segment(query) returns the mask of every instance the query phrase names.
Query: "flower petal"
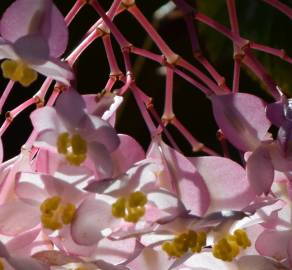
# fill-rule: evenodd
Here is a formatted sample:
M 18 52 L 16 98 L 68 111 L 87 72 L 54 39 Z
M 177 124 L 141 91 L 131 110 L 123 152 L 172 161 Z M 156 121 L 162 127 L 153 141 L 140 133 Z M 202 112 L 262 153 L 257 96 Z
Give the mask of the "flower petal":
M 263 145 L 257 148 L 248 159 L 246 167 L 248 179 L 253 189 L 257 195 L 265 194 L 269 193 L 273 182 L 274 176 L 274 168 L 270 156 L 268 148 Z
M 257 97 L 249 94 L 241 93 L 231 94 L 217 96 L 215 95 L 211 96 L 213 114 L 218 125 L 228 140 L 237 148 L 243 151 L 253 150 L 258 146 L 260 142 L 265 136 L 270 126 L 270 122 L 266 117 L 265 108 L 263 102 Z
M 83 117 L 78 125 L 87 141 L 96 142 L 97 142 L 104 145 L 109 152 L 113 152 L 119 146 L 120 142 L 119 138 L 115 130 L 109 123 L 105 121 L 100 118 L 90 115 L 87 116 L 89 117 Z
M 40 216 L 38 207 L 32 206 L 28 204 L 21 201 L 16 201 L 11 203 L 7 203 L 0 206 L 0 232 L 5 235 L 9 235 L 14 236 L 18 234 L 28 230 L 40 223 Z
M 105 229 L 110 227 L 114 218 L 111 213 L 111 205 L 107 202 L 98 198 L 96 199 L 91 197 L 84 200 L 77 210 L 74 220 L 71 227 L 72 236 L 74 240 L 78 244 L 87 246 L 97 244 L 103 237 L 101 231 Z
M 210 199 L 208 190 L 201 176 L 192 163 L 184 156 L 175 150 L 168 146 L 162 142 L 160 142 L 160 145 L 155 143 L 152 144 L 152 150 L 146 155 L 160 161 L 163 166 L 163 172 L 159 174 L 160 185 L 165 188 L 172 192 L 176 193 L 184 204 L 187 210 L 191 210 L 191 214 L 198 215 L 203 215 L 207 210 L 209 206 Z
M 94 168 L 97 172 L 101 179 L 102 178 L 108 178 L 112 176 L 113 170 L 113 165 L 112 160 L 110 154 L 104 145 L 95 142 L 91 142 L 88 150 L 90 157 L 93 163 Z
M 240 210 L 247 205 L 254 199 L 255 195 L 251 188 L 246 176 L 245 170 L 240 165 L 229 159 L 221 157 L 213 157 L 204 157 L 190 158 L 190 159 L 197 169 L 206 184 L 210 194 L 211 202 L 208 212 L 214 212 L 224 210 Z
M 60 56 L 65 51 L 68 40 L 68 31 L 63 16 L 52 2 L 53 1 L 41 0 L 37 2 L 33 0 L 18 0 L 11 4 L 7 9 L 3 15 L 1 22 L 1 33 L 2 37 L 11 42 L 14 42 L 24 36 L 31 34 L 36 34 L 44 36 L 49 47 L 51 56 L 56 57 Z
M 70 81 L 74 79 L 74 75 L 71 70 L 69 66 L 65 63 L 57 59 L 52 58 L 48 59 L 47 60 L 47 61 L 41 64 L 36 65 L 31 63 L 30 67 L 42 74 L 53 79 L 66 85 L 70 85 Z
M 127 135 L 123 134 L 119 134 L 120 144 L 118 148 L 113 152 L 111 154 L 114 165 L 114 176 L 116 176 L 120 175 L 125 172 L 135 163 L 145 158 L 145 153 L 143 149 L 137 141 L 131 137 Z M 128 150 L 131 149 L 131 151 Z

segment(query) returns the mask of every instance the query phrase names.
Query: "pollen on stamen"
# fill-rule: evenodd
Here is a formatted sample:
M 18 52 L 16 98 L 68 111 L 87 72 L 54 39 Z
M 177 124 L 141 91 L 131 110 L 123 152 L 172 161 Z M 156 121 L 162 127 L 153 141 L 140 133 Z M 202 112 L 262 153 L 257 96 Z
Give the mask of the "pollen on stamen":
M 115 203 L 112 204 L 112 215 L 117 218 L 122 218 L 126 221 L 128 222 L 137 223 L 140 219 L 145 213 L 145 204 L 147 203 L 147 199 L 146 195 L 142 192 L 138 191 L 131 193 L 128 198 L 124 197 L 121 197 L 117 199 Z
M 59 135 L 57 139 L 57 149 L 59 153 L 64 155 L 67 161 L 72 165 L 78 166 L 82 164 L 86 159 L 87 155 L 87 144 L 85 140 L 78 134 L 77 133 L 70 136 L 68 132 L 64 132 Z
M 207 235 L 205 231 L 196 232 L 192 230 L 187 231 L 189 232 L 185 232 L 178 235 L 177 235 L 172 242 L 167 241 L 162 244 L 162 250 L 166 252 L 170 257 L 174 257 L 178 258 L 182 256 L 186 253 L 190 251 L 194 253 L 199 253 L 206 244 L 206 239 Z
M 24 63 L 22 61 L 6 60 L 2 62 L 1 67 L 3 73 L 3 77 L 20 83 L 21 85 L 26 87 L 30 85 L 37 79 L 38 75 L 36 71 L 30 68 Z
M 58 196 L 54 196 L 52 197 L 47 199 L 40 205 L 41 217 L 41 222 L 44 228 L 50 229 L 54 231 L 55 230 L 61 229 L 63 226 L 71 223 L 75 215 L 76 209 L 75 205 L 70 203 L 63 204 L 60 197 Z
M 240 252 L 240 248 L 246 249 L 247 247 L 251 246 L 251 243 L 245 231 L 241 229 L 237 229 L 233 234 L 228 235 L 220 240 L 213 246 L 212 251 L 213 256 L 224 261 L 232 261 Z

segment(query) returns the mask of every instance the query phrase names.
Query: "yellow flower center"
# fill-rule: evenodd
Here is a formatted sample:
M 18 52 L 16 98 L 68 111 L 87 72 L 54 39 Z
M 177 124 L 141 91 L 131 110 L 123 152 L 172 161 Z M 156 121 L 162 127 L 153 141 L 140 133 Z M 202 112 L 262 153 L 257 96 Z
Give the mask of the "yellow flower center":
M 23 62 L 19 60 L 20 61 L 10 60 L 6 60 L 2 62 L 1 67 L 3 72 L 3 76 L 8 79 L 15 81 L 17 81 L 22 85 L 26 87 L 36 80 L 38 75 L 36 71 L 30 68 Z
M 74 134 L 71 136 L 66 132 L 60 134 L 57 140 L 57 149 L 59 153 L 65 155 L 66 158 L 68 162 L 72 165 L 78 166 L 85 161 L 87 152 L 87 144 L 85 140 L 78 134 Z
M 205 231 L 196 232 L 192 230 L 189 230 L 188 232 L 180 234 L 179 235 L 175 237 L 175 239 L 170 242 L 168 241 L 163 243 L 162 246 L 162 250 L 163 250 L 171 257 L 175 257 L 179 258 L 180 257 L 189 251 L 189 250 L 194 253 L 199 253 L 206 244 L 206 239 L 207 235 Z
M 0 270 L 4 270 L 4 265 L 1 259 L 0 261 Z
M 241 229 L 239 229 L 235 231 L 233 235 L 231 234 L 226 236 L 213 246 L 212 252 L 214 256 L 215 257 L 224 261 L 231 261 L 239 254 L 240 250 L 240 248 L 246 249 L 247 247 L 251 246 L 251 243 L 245 231 Z
M 67 203 L 65 204 L 61 203 L 61 198 L 58 196 L 54 196 L 47 199 L 40 205 L 41 217 L 41 221 L 43 225 L 43 227 L 48 229 L 55 230 L 62 229 L 63 225 L 70 224 L 72 221 L 74 217 L 76 210 L 76 209 L 75 205 L 71 203 Z
M 147 203 L 147 199 L 146 195 L 142 192 L 138 191 L 131 193 L 129 197 L 128 198 L 122 197 L 118 198 L 116 202 L 112 205 L 112 215 L 115 217 L 120 218 L 124 218 L 125 221 L 134 223 L 138 222 L 141 217 L 145 214 L 145 204 Z

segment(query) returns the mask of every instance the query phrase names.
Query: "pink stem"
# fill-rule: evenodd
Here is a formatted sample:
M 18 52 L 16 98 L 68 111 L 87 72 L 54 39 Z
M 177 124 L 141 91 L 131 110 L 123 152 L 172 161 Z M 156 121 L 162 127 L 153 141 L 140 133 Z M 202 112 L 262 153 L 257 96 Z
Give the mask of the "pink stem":
M 119 44 L 121 48 L 128 47 L 131 45 L 125 38 L 121 33 L 116 26 L 110 19 L 102 8 L 97 0 L 94 1 L 92 0 L 90 3 L 100 16 L 103 20 L 104 22 L 110 30 L 115 38 Z
M 245 52 L 245 56 L 243 59 L 243 63 L 251 69 L 266 85 L 270 91 L 270 92 L 275 99 L 278 100 L 280 99 L 280 95 L 276 84 L 265 70 L 262 65 L 253 55 L 250 50 L 246 50 Z
M 217 83 L 219 87 L 223 89 L 227 92 L 230 92 L 230 89 L 227 87 L 226 82 L 224 77 L 220 75 L 208 60 L 201 54 L 197 56 L 196 57 L 197 61 L 199 61 L 209 73 Z
M 262 0 L 264 1 L 275 8 L 282 12 L 282 13 L 286 15 L 291 19 L 292 19 L 292 8 L 291 8 L 283 3 L 277 0 Z
M 147 33 L 153 40 L 160 50 L 164 55 L 168 63 L 172 64 L 176 62 L 178 58 L 178 55 L 173 52 L 164 41 L 154 28 L 145 17 L 138 7 L 135 5 L 132 6 L 128 8 L 128 10 L 137 20 Z
M 239 90 L 240 74 L 240 72 L 241 60 L 236 58 L 236 56 L 234 60 L 233 75 L 233 84 L 232 89 L 233 93 L 237 93 Z
M 111 91 L 116 81 L 116 78 L 114 77 L 110 77 L 107 82 L 104 88 L 104 91 L 109 92 Z
M 0 99 L 0 112 L 2 112 L 2 107 L 3 109 L 4 104 L 6 101 L 15 83 L 14 81 L 10 80 L 7 85 Z
M 31 98 L 24 102 L 14 109 L 9 112 L 7 112 L 11 118 L 12 119 L 13 119 L 23 111 L 30 106 L 37 103 L 40 100 L 37 98 L 31 97 L 33 98 Z
M 240 70 L 241 59 L 238 57 L 238 53 L 240 50 L 234 41 L 233 40 L 234 54 L 234 58 L 233 77 L 233 84 L 232 89 L 233 93 L 235 93 L 239 91 Z M 230 24 L 231 24 L 232 33 L 236 36 L 240 36 L 238 21 L 235 2 L 234 0 L 227 0 L 228 11 Z
M 287 55 L 285 51 L 286 50 L 281 49 L 271 48 L 271 47 L 256 43 L 255 42 L 251 42 L 250 44 L 250 48 L 267 53 L 268 53 L 272 55 L 276 56 L 286 61 L 291 64 L 292 64 L 292 58 Z
M 102 35 L 101 31 L 97 29 L 96 29 L 88 35 L 71 53 L 66 59 L 66 60 L 70 66 L 73 66 L 75 62 L 84 50 L 96 39 Z
M 86 2 L 83 0 L 77 0 L 71 9 L 66 16 L 65 19 L 66 24 L 69 25 L 78 13 L 83 6 L 84 6 Z
M 172 101 L 173 95 L 173 71 L 171 68 L 167 67 L 166 68 L 166 86 L 165 95 L 164 112 L 162 118 L 162 119 L 167 121 L 167 122 L 172 120 L 175 116 L 173 112 L 173 99 Z
M 108 62 L 110 67 L 110 75 L 113 76 L 120 76 L 122 73 L 118 66 L 115 55 L 113 49 L 111 41 L 111 39 L 110 35 L 104 35 L 103 38 L 102 38 L 106 53 Z
M 53 80 L 49 77 L 47 77 L 43 83 L 40 89 L 36 94 L 36 96 L 37 96 L 42 100 L 44 100 L 46 94 L 48 89 L 50 86 Z
M 175 117 L 170 123 L 177 128 L 179 132 L 183 135 L 192 147 L 193 152 L 202 151 L 211 155 L 220 156 L 219 154 L 205 146 L 200 142 L 196 140 L 193 136 L 183 125 L 179 120 Z
M 161 64 L 164 64 L 164 57 L 160 55 L 155 54 L 146 50 L 135 47 L 132 47 L 131 50 L 132 53 L 139 55 L 152 60 Z M 208 89 L 208 88 L 204 86 L 200 83 L 196 81 L 192 78 L 180 70 L 171 65 L 170 65 L 174 70 L 176 74 L 177 74 L 186 80 L 190 83 L 203 92 L 207 95 L 209 95 L 213 93 L 213 92 Z
M 162 130 L 172 147 L 179 152 L 181 152 L 181 150 L 180 150 L 172 136 L 166 128 L 164 124 L 160 118 L 152 103 L 146 108 L 150 111 L 150 112 L 153 117 L 157 122 L 159 125 L 156 132 L 158 134 L 160 134 Z
M 133 83 L 131 86 L 132 92 L 133 94 L 139 109 L 142 115 L 146 125 L 149 131 L 151 137 L 153 137 L 156 133 L 156 128 L 146 108 L 142 98 L 140 95 L 140 92 L 142 91 L 137 91 L 137 86 Z
M 203 82 L 213 91 L 217 94 L 220 94 L 224 91 L 220 88 L 210 79 L 203 73 L 198 69 L 189 63 L 185 60 L 181 58 L 179 58 L 176 64 L 176 65 L 180 66 L 185 69 L 189 71 L 199 78 L 202 82 Z
M 107 16 L 112 19 L 112 18 L 125 10 L 125 9 L 121 4 L 122 0 L 115 0 L 112 5 L 108 11 L 107 13 L 106 11 Z M 101 17 L 87 32 L 85 35 L 86 36 L 88 35 L 97 28 L 103 23 L 103 19 Z

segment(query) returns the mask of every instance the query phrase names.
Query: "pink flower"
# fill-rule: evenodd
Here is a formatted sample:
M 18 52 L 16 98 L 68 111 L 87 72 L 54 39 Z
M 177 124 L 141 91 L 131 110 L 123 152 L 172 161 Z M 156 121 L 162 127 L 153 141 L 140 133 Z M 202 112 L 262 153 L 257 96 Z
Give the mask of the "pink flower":
M 0 39 L 0 59 L 7 58 L 11 60 L 5 60 L 1 65 L 4 77 L 20 82 L 24 86 L 30 85 L 37 77 L 37 72 L 68 85 L 69 81 L 73 79 L 73 75 L 69 68 L 65 63 L 60 61 L 58 58 L 66 49 L 68 38 L 68 31 L 62 15 L 58 10 L 51 0 L 41 0 L 37 1 L 31 0 L 16 0 L 5 12 L 1 20 L 0 29 L 1 38 Z
M 111 176 L 113 172 L 113 166 L 110 153 L 114 151 L 118 146 L 120 141 L 114 129 L 105 121 L 95 116 L 91 115 L 86 112 L 84 100 L 75 90 L 69 89 L 62 94 L 57 101 L 55 108 L 51 107 L 45 107 L 34 111 L 31 115 L 31 119 L 34 127 L 38 133 L 38 137 L 35 145 L 42 148 L 46 148 L 55 151 L 64 156 L 70 165 L 80 165 L 84 162 L 87 162 L 87 165 L 97 172 L 101 178 L 106 178 Z

